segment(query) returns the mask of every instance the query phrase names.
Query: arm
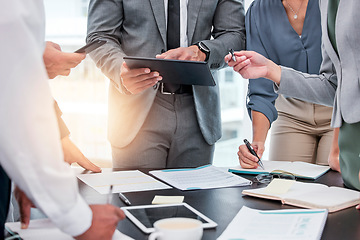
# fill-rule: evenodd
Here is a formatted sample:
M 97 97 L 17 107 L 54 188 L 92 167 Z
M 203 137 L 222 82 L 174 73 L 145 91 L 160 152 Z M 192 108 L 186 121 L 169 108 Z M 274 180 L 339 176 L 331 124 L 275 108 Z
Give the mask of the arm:
M 252 144 L 259 157 L 261 158 L 265 149 L 265 142 L 269 128 L 272 122 L 275 121 L 278 115 L 275 105 L 275 101 L 278 95 L 274 91 L 273 84 L 270 80 L 263 78 L 256 79 L 249 79 L 247 102 L 247 108 L 249 115 L 252 120 L 253 134 L 253 139 Z M 252 4 L 249 8 L 246 15 L 246 23 L 247 42 L 246 40 L 247 49 L 258 52 L 267 57 L 268 57 L 268 53 L 266 47 L 265 47 L 260 33 L 262 30 L 257 28 L 259 27 L 257 21 L 258 9 L 256 5 Z M 245 145 L 240 145 L 238 153 L 240 164 L 243 168 L 254 168 L 259 167 L 257 163 L 258 159 L 251 154 Z
M 79 164 L 79 165 L 87 170 L 89 170 L 97 173 L 102 171 L 101 170 L 101 169 L 86 158 L 72 141 L 71 141 L 69 137 L 70 133 L 66 125 L 62 119 L 61 117 L 62 113 L 56 101 L 54 101 L 54 106 L 56 114 L 58 124 L 60 132 L 61 141 L 62 149 L 64 153 L 64 161 L 70 164 L 74 163 L 75 162 Z
M 14 1 L 2 5 L 0 9 L 0 32 L 7 32 L 7 37 L 2 40 L 4 44 L 0 46 L 2 52 L 0 77 L 2 85 L 0 92 L 0 127 L 1 131 L 0 140 L 0 164 L 12 180 L 24 191 L 31 201 L 45 213 L 61 230 L 73 236 L 80 236 L 87 232 L 94 232 L 95 225 L 89 228 L 98 214 L 91 210 L 79 194 L 76 179 L 69 167 L 64 163 L 59 138 L 53 106 L 53 102 L 48 83 L 42 57 L 43 47 L 43 6 L 41 1 Z M 108 222 L 113 225 L 120 217 Z M 112 212 L 106 211 L 112 216 Z M 21 40 L 18 36 L 22 36 Z
M 231 55 L 228 54 L 225 58 L 229 65 L 231 67 L 245 78 L 256 78 L 263 77 L 269 79 L 275 83 L 275 88 L 278 93 L 284 94 L 301 100 L 329 106 L 333 106 L 337 84 L 337 78 L 334 71 L 334 67 L 324 48 L 322 48 L 322 52 L 323 60 L 321 66 L 319 75 L 303 73 L 287 67 L 280 66 L 258 53 L 251 51 L 245 51 L 235 52 L 237 60 L 236 62 L 231 60 Z
M 107 43 L 92 52 L 90 55 L 96 64 L 109 79 L 115 88 L 122 94 L 136 94 L 155 85 L 161 78 L 157 72 L 151 72 L 149 68 L 144 68 L 132 70 L 129 69 L 123 59 L 126 55 L 119 40 L 123 26 L 124 18 L 123 12 L 124 12 L 122 1 L 112 0 L 91 0 L 89 5 L 87 43 L 100 39 L 106 39 Z M 102 14 L 106 11 L 106 15 Z

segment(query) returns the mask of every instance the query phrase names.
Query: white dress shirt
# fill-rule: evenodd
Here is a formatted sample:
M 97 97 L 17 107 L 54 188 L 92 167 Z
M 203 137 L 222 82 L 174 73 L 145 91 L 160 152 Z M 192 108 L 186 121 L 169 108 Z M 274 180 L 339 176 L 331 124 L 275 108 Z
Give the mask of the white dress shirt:
M 22 189 L 38 208 L 42 210 L 61 230 L 73 236 L 81 235 L 90 227 L 92 219 L 92 212 L 78 192 L 77 180 L 69 166 L 64 161 L 51 93 L 49 88 L 47 75 L 43 62 L 42 56 L 44 48 L 44 9 L 42 0 L 0 0 L 0 84 L 0 163 L 11 179 Z
M 188 47 L 187 26 L 187 10 L 188 0 L 180 0 L 180 47 Z M 164 0 L 165 11 L 165 15 L 166 19 L 167 20 L 168 10 L 168 1 L 170 0 Z M 166 22 L 167 25 L 167 21 L 166 20 Z

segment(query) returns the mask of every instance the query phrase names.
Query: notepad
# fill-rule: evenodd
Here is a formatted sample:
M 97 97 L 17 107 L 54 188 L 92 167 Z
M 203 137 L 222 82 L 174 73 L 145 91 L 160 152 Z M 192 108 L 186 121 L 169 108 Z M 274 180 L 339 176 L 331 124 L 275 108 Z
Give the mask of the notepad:
M 274 161 L 267 161 L 263 160 L 264 170 L 259 167 L 255 169 L 246 169 L 241 167 L 240 165 L 236 167 L 229 168 L 229 172 L 244 174 L 251 174 L 272 173 L 278 173 L 289 172 L 299 178 L 315 180 L 330 170 L 329 166 L 318 165 L 304 162 Z
M 228 187 L 241 186 L 250 185 L 251 181 L 239 176 L 237 176 L 221 169 L 212 165 L 206 165 L 197 168 L 177 169 L 171 169 L 150 171 L 149 173 L 178 189 L 183 190 L 187 190 L 206 189 Z
M 326 209 L 330 212 L 335 212 L 347 208 L 354 206 L 360 203 L 360 192 L 353 190 L 334 186 L 330 187 L 326 185 L 317 183 L 306 183 L 295 181 L 291 186 L 288 191 L 279 194 L 273 191 L 268 191 L 267 188 L 249 189 L 241 191 L 243 194 L 255 197 L 273 200 L 280 200 L 284 204 L 300 207 L 313 209 L 320 208 Z M 277 181 L 290 181 L 288 180 L 277 179 Z
M 311 240 L 320 240 L 327 218 L 327 210 L 323 209 L 310 210 L 306 209 L 278 210 L 268 210 L 264 211 L 250 208 L 243 206 L 241 209 L 218 239 L 218 240 L 241 239 L 256 239 L 277 240 L 281 239 L 304 240 L 302 239 Z

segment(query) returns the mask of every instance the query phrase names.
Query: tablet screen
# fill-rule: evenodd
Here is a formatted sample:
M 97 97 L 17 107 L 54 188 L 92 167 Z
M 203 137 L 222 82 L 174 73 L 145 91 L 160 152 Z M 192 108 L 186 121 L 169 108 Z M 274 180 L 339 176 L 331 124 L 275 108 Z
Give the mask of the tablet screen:
M 185 203 L 181 204 L 173 205 L 151 205 L 131 207 L 126 207 L 122 208 L 127 216 L 141 229 L 145 232 L 149 232 L 153 231 L 153 224 L 160 219 L 177 217 L 181 217 L 197 219 L 203 222 L 204 228 L 212 227 L 216 227 L 217 224 L 208 218 Z

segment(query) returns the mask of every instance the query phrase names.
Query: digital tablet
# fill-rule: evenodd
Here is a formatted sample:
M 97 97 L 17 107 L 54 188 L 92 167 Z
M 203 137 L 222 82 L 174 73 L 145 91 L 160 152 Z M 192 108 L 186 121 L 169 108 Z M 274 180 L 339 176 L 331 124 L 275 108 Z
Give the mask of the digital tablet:
M 163 78 L 161 82 L 165 83 L 169 83 L 189 85 L 214 86 L 216 85 L 210 70 L 206 62 L 194 61 L 175 60 L 165 59 L 150 58 L 138 57 L 132 57 L 128 56 L 123 58 L 126 63 L 130 69 L 137 68 L 149 68 L 153 71 L 158 71 Z
M 145 233 L 150 233 L 154 231 L 153 224 L 158 220 L 166 218 L 179 217 L 192 218 L 197 219 L 203 222 L 203 228 L 213 228 L 217 226 L 217 223 L 216 223 L 192 207 L 185 203 L 175 204 L 151 205 L 134 206 L 126 207 L 121 208 L 127 217 L 139 228 Z

